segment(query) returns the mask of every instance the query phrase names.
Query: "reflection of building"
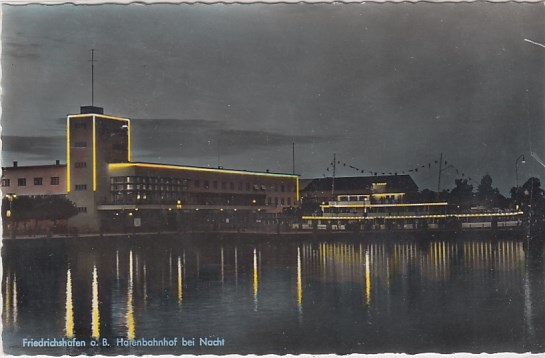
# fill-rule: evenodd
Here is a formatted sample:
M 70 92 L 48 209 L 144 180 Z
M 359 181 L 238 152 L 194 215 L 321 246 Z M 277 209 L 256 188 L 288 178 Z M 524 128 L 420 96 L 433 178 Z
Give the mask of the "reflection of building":
M 152 221 L 178 212 L 226 215 L 246 216 L 259 213 L 260 216 L 281 213 L 284 209 L 298 206 L 298 179 L 297 175 L 236 170 L 136 162 L 131 162 L 131 123 L 129 119 L 104 115 L 102 107 L 81 107 L 81 114 L 67 116 L 67 165 L 21 167 L 5 168 L 2 175 L 3 192 L 23 195 L 44 195 L 64 193 L 78 208 L 79 214 L 71 220 L 71 224 L 83 231 L 95 232 L 112 222 L 112 217 L 130 215 L 133 220 L 139 217 L 138 225 L 146 226 L 146 218 Z

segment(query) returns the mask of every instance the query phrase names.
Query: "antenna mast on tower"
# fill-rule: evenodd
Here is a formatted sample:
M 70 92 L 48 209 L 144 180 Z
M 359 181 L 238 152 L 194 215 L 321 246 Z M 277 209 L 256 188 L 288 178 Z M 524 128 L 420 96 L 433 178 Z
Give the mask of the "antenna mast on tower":
M 94 106 L 94 63 L 96 62 L 94 59 L 94 54 L 96 50 L 95 49 L 91 49 L 91 72 L 91 96 L 92 98 L 91 105 Z

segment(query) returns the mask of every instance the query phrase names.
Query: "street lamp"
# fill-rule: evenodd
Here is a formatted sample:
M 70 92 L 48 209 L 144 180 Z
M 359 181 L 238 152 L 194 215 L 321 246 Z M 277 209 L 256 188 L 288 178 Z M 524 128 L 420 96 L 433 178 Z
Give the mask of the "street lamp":
M 6 217 L 11 217 L 12 213 L 12 203 L 16 196 L 15 194 L 7 194 L 6 197 L 8 199 L 9 203 L 9 210 L 6 211 Z
M 516 182 L 516 188 L 520 187 L 519 186 L 518 183 L 518 165 L 519 159 L 523 165 L 524 164 L 526 163 L 525 159 L 524 154 L 522 154 L 516 159 L 515 164 Z

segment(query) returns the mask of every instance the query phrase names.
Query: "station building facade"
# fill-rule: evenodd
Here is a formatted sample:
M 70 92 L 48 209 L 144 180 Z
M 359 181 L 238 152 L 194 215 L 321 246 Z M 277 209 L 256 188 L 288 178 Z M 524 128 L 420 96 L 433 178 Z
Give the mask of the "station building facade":
M 77 228 L 81 232 L 98 232 L 105 229 L 111 229 L 119 224 L 142 227 L 149 225 L 171 225 L 182 215 L 189 218 L 206 216 L 228 221 L 235 217 L 272 216 L 299 205 L 299 179 L 297 175 L 289 174 L 164 164 L 160 163 L 135 162 L 131 161 L 131 119 L 105 115 L 101 107 L 87 106 L 81 108 L 81 113 L 67 116 L 66 131 L 66 165 L 57 162 L 55 166 L 17 166 L 3 168 L 2 177 L 3 194 L 28 195 L 65 195 L 78 207 L 78 214 L 69 221 L 69 225 Z

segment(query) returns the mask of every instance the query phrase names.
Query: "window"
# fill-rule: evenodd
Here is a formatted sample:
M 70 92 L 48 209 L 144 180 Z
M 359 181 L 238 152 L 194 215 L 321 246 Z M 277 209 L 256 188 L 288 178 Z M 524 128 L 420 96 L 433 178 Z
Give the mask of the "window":
M 276 197 L 274 198 L 275 206 L 278 206 L 278 198 Z
M 230 190 L 234 190 L 235 188 L 234 183 L 232 182 L 230 182 Z
M 238 190 L 241 191 L 243 190 L 243 184 L 244 183 L 240 182 L 238 184 Z
M 227 183 L 226 182 L 222 182 L 221 186 L 222 188 L 222 190 L 226 190 L 227 188 Z
M 287 198 L 287 205 L 290 206 L 291 206 L 291 198 L 289 198 L 291 197 Z
M 87 185 L 85 184 L 76 184 L 75 186 L 75 190 L 78 191 L 88 190 L 87 189 Z
M 59 185 L 59 177 L 51 177 L 51 185 Z
M 26 178 L 18 178 L 18 186 L 26 186 Z
M 74 165 L 75 168 L 86 168 L 87 166 L 86 167 L 86 162 L 75 162 Z
M 73 146 L 73 147 L 80 148 L 86 148 L 87 146 L 87 142 L 75 142 Z
M 250 187 L 251 187 L 250 183 L 246 183 L 246 191 L 250 191 Z
M 272 205 L 272 198 L 270 197 L 268 197 L 268 205 Z
M 200 180 L 195 180 L 194 182 L 194 186 L 197 188 L 201 187 L 200 186 Z
M 2 179 L 2 187 L 9 187 L 10 185 L 10 179 Z
M 43 178 L 41 177 L 35 177 L 34 180 L 34 185 L 39 186 L 43 184 Z
M 285 186 L 283 185 L 281 185 L 281 192 L 284 192 L 285 190 Z
M 87 207 L 78 207 L 77 209 L 79 213 L 86 213 L 87 211 Z
M 285 202 L 284 198 L 281 198 L 281 204 L 282 206 L 286 203 Z
M 218 188 L 218 182 L 217 181 L 213 181 L 213 188 L 216 189 Z
M 209 181 L 208 180 L 204 180 L 204 187 L 205 189 L 209 189 Z

